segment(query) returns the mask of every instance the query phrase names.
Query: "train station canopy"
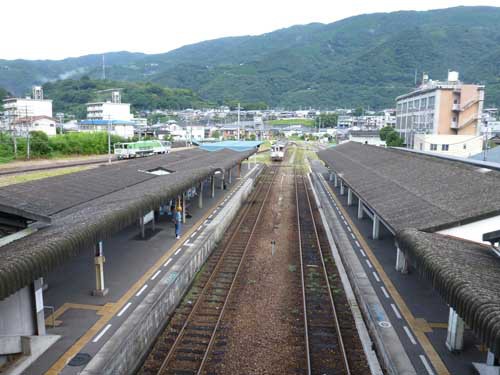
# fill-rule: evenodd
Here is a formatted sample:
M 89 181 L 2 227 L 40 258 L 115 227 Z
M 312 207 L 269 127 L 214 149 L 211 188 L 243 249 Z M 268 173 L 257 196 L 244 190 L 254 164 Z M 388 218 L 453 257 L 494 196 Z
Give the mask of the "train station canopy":
M 409 229 L 398 234 L 397 239 L 400 247 L 414 267 L 422 276 L 430 281 L 441 296 L 463 319 L 466 323 L 497 357 L 500 355 L 500 259 L 485 245 L 467 241 L 435 233 L 430 233 Z
M 240 152 L 244 151 L 255 150 L 264 142 L 260 141 L 221 141 L 223 142 L 203 143 L 200 144 L 200 148 L 209 151 L 216 151 L 224 149 L 228 149 Z
M 453 160 L 448 160 L 425 154 L 415 153 L 397 149 L 380 147 L 351 142 L 318 152 L 319 156 L 333 172 L 339 175 L 346 185 L 350 187 L 362 200 L 388 224 L 395 233 L 408 228 L 413 228 L 432 232 L 500 215 L 500 172 L 492 169 Z
M 0 301 L 35 280 L 44 275 L 70 257 L 121 230 L 137 221 L 139 217 L 167 202 L 217 171 L 228 169 L 250 156 L 254 151 L 238 152 L 227 149 L 213 152 L 209 152 L 199 149 L 193 149 L 106 165 L 78 172 L 4 187 L 0 188 L 0 220 L 12 219 L 12 217 L 24 218 L 38 229 L 35 233 L 0 247 Z M 152 173 L 160 169 L 165 173 L 159 174 Z

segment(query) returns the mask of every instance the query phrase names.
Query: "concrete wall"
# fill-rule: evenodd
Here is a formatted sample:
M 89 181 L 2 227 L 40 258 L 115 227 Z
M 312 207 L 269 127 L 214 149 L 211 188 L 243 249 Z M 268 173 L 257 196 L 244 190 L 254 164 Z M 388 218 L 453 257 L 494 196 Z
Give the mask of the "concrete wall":
M 191 247 L 184 251 L 182 256 L 164 276 L 123 324 L 84 369 L 81 375 L 114 374 L 127 374 L 134 373 L 145 357 L 166 322 L 187 291 L 196 274 L 202 266 L 235 217 L 243 202 L 251 192 L 256 177 L 250 177 L 231 199 L 224 208 L 200 234 Z
M 31 285 L 18 291 L 6 299 L 0 301 L 0 337 L 5 335 L 10 336 L 21 335 L 25 336 L 34 335 L 36 328 L 36 324 L 34 318 L 34 299 Z

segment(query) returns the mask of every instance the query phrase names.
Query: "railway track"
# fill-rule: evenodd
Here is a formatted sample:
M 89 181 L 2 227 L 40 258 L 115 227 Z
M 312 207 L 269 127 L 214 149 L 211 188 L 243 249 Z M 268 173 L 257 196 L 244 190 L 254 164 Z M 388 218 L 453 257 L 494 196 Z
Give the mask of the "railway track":
M 322 226 L 316 204 L 310 196 L 308 181 L 302 174 L 296 174 L 295 183 L 299 246 L 304 317 L 305 352 L 307 364 L 306 374 L 369 374 L 370 372 L 361 343 L 359 339 L 350 307 L 346 299 L 337 269 L 330 254 L 330 248 Z
M 269 167 L 261 176 L 255 190 L 252 194 L 229 239 L 211 264 L 208 265 L 210 272 L 204 272 L 206 280 L 200 283 L 205 286 L 197 294 L 196 301 L 190 310 L 185 315 L 182 323 L 172 324 L 170 330 L 163 332 L 161 339 L 161 345 L 157 345 L 152 360 L 144 366 L 140 373 L 145 374 L 202 374 L 207 361 L 208 356 L 214 345 L 216 335 L 230 296 L 237 279 L 241 267 L 264 208 L 275 179 L 277 167 Z M 159 365 L 156 369 L 154 361 Z

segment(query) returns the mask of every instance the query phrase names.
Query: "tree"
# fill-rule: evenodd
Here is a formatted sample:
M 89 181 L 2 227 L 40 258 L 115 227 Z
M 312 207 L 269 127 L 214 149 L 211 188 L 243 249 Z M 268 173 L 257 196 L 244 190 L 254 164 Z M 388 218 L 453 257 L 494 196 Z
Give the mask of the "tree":
M 394 129 L 392 127 L 388 126 L 381 128 L 379 132 L 380 139 L 385 141 L 389 133 L 394 132 Z
M 357 107 L 354 111 L 353 115 L 356 117 L 358 117 L 362 116 L 364 112 L 364 108 L 362 107 Z
M 330 128 L 331 127 L 337 127 L 338 115 L 333 113 L 323 113 L 321 114 L 316 119 L 316 123 L 320 122 L 321 126 L 324 127 Z
M 218 139 L 220 139 L 220 134 L 219 130 L 215 130 L 212 134 L 212 137 Z
M 386 145 L 392 147 L 401 147 L 404 145 L 404 141 L 403 138 L 401 138 L 397 132 L 393 130 L 393 131 L 387 134 L 386 141 Z
M 49 139 L 46 133 L 41 131 L 30 131 L 30 152 L 35 156 L 44 156 L 49 155 L 52 150 L 49 144 Z

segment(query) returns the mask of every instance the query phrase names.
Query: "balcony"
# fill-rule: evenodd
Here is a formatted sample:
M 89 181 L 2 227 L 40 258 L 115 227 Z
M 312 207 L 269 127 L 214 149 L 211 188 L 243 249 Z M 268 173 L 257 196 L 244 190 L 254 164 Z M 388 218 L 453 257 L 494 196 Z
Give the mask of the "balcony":
M 451 129 L 458 129 L 458 122 L 456 121 L 451 121 Z
M 453 104 L 452 107 L 452 111 L 461 111 L 461 108 L 459 103 L 455 104 Z

